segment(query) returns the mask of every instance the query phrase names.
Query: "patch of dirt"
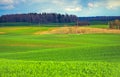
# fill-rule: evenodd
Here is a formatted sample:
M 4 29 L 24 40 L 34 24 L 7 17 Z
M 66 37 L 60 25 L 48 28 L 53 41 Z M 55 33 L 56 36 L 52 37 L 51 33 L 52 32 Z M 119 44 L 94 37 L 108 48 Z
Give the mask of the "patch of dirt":
M 0 32 L 0 34 L 5 34 L 5 32 Z
M 59 28 L 55 28 L 48 31 L 39 32 L 39 31 L 33 34 L 38 34 L 36 35 L 43 34 L 74 34 L 78 33 L 79 34 L 83 34 L 96 33 L 116 33 L 120 34 L 120 30 L 112 29 L 108 29 L 96 28 L 82 27 L 61 27 Z
M 35 35 L 46 34 L 50 34 L 49 31 L 41 31 L 43 32 L 39 31 L 34 33 Z
M 22 44 L 18 43 L 20 44 L 0 44 L 1 47 L 1 45 L 4 46 L 24 46 L 31 47 L 42 46 L 38 44 Z
M 46 31 L 38 31 L 32 34 L 38 35 L 43 34 L 53 34 L 49 32 L 53 31 L 51 30 L 59 29 L 57 28 L 53 28 L 51 29 L 51 28 Z
M 96 28 L 89 28 L 83 27 L 79 27 L 77 32 L 80 33 L 120 33 L 120 30 L 114 29 L 108 29 Z

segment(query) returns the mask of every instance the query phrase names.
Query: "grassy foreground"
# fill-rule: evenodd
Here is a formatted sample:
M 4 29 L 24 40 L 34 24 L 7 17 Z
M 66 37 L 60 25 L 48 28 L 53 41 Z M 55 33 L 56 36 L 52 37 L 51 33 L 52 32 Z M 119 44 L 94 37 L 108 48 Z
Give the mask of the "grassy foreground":
M 3 77 L 119 77 L 120 75 L 119 76 L 120 70 L 119 71 L 120 67 L 120 64 L 118 63 L 101 62 L 88 62 L 86 61 L 87 62 L 75 61 L 77 62 L 73 61 L 63 61 L 65 62 L 61 61 L 63 62 L 59 61 L 61 62 L 55 61 L 42 61 L 44 62 L 40 61 L 21 61 L 5 60 L 0 60 L 1 64 L 0 65 L 0 76 Z
M 34 35 L 35 32 L 40 31 L 45 31 L 51 29 L 48 27 L 2 27 L 1 26 L 0 31 L 6 33 L 0 34 L 0 77 L 119 77 L 120 75 L 120 34 L 58 34 L 38 35 Z

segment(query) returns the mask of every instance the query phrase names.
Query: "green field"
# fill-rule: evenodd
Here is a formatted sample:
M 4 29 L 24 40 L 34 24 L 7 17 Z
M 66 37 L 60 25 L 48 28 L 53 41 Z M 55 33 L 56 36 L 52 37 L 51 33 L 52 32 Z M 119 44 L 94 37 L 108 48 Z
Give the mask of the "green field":
M 0 32 L 5 32 L 2 34 L 0 34 L 0 77 L 120 77 L 120 34 L 54 34 L 38 35 L 34 35 L 35 32 L 40 31 L 46 31 L 56 27 L 52 27 L 28 26 L 30 27 L 24 26 L 23 27 L 17 26 L 19 27 L 13 26 L 15 27 L 0 27 Z M 89 26 L 91 27 L 106 28 L 108 27 L 104 25 L 102 26 L 93 25 L 95 26 Z

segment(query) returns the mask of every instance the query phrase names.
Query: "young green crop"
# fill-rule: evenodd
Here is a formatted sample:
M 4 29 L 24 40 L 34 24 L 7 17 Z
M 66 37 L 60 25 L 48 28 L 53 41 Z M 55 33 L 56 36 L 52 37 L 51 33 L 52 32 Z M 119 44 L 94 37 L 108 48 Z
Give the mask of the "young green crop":
M 45 31 L 51 29 L 48 27 L 22 27 L 18 27 L 22 29 L 18 30 L 9 30 L 13 28 L 11 27 L 6 28 L 2 27 L 0 30 L 6 32 L 6 34 L 1 34 L 0 37 L 0 77 L 119 77 L 120 75 L 120 34 L 59 34 L 39 35 L 34 35 L 33 33 L 39 30 L 41 30 Z M 28 30 L 22 30 L 26 28 Z
M 90 62 L 68 61 L 61 62 L 53 61 L 24 61 L 8 60 L 3 59 L 1 60 L 0 61 L 0 77 L 118 77 L 120 76 L 119 72 L 120 74 L 120 64 L 118 63 L 102 62 Z

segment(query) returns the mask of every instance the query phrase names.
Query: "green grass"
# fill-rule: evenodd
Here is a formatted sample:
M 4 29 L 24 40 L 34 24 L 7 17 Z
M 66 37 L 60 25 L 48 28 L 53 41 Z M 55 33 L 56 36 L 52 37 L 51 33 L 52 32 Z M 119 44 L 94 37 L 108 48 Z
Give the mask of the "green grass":
M 110 25 L 89 25 L 91 26 L 87 26 L 85 27 L 97 28 L 107 28 L 108 30 L 109 26 Z
M 15 35 L 18 34 L 16 35 L 20 34 L 24 35 L 25 34 L 29 35 L 30 33 L 30 35 L 35 32 L 39 31 L 43 32 L 41 31 L 46 31 L 54 27 L 48 28 L 50 27 L 41 27 L 43 28 L 36 26 L 27 26 L 29 27 L 23 26 L 24 27 L 18 26 L 17 27 L 15 26 L 13 27 L 2 27 L 0 28 L 0 32 L 5 32 L 5 34 L 11 34 Z
M 66 26 L 64 25 L 72 26 L 76 24 L 74 23 L 55 23 L 41 24 L 34 23 L 20 22 L 7 22 L 3 23 L 0 23 L 0 27 L 6 27 L 10 26 L 8 27 L 13 26 L 11 27 L 16 26 L 23 26 L 21 27 L 32 26 L 32 27 L 36 26 L 49 27 L 56 27 L 60 26 L 58 27 L 62 26 Z
M 40 31 L 45 31 L 53 28 L 55 27 L 37 27 L 39 26 L 33 27 L 22 27 L 18 26 L 20 27 L 2 27 L 0 28 L 0 32 L 7 32 L 4 34 L 0 34 L 0 77 L 119 77 L 120 75 L 120 34 L 59 34 L 39 35 L 34 35 L 35 32 Z
M 83 62 L 75 61 L 77 62 L 73 61 L 59 62 L 53 61 L 55 62 L 51 61 L 36 61 L 38 62 L 32 61 L 16 61 L 8 60 L 2 59 L 4 60 L 0 60 L 1 64 L 0 68 L 1 72 L 0 70 L 0 76 L 3 77 L 119 77 L 120 75 L 119 76 L 120 70 L 119 71 L 120 67 L 120 64 L 118 63 L 99 62 Z
M 26 26 L 35 25 L 37 24 L 23 22 L 7 22 L 3 23 L 0 23 L 0 26 L 5 26 L 3 27 L 8 26 Z

